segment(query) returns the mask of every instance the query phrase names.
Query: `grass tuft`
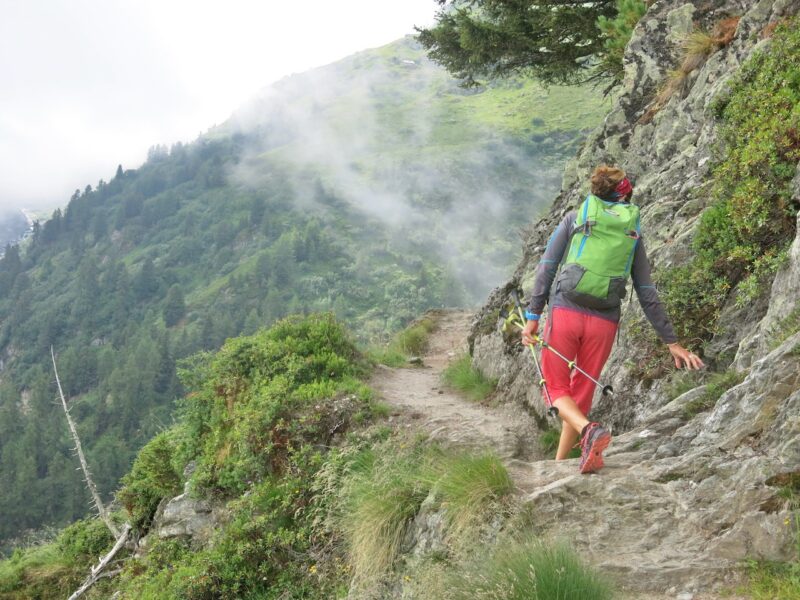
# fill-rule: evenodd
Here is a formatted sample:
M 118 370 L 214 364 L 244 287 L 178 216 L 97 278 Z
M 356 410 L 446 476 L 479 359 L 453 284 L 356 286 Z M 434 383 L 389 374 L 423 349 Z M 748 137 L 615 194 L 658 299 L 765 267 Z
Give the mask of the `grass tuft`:
M 499 544 L 495 553 L 487 560 L 483 560 L 468 572 L 457 573 L 450 581 L 450 592 L 444 597 L 450 600 L 547 600 L 556 598 L 560 600 L 610 600 L 612 596 L 611 587 L 597 572 L 583 564 L 575 552 L 564 544 L 547 545 L 536 539 L 530 538 L 523 541 Z
M 552 428 L 542 432 L 539 437 L 539 445 L 543 452 L 547 454 L 552 454 L 556 452 L 558 448 L 561 433 L 559 429 Z M 579 448 L 572 448 L 567 458 L 578 458 L 581 456 L 581 452 Z
M 479 371 L 472 366 L 471 359 L 468 354 L 464 354 L 451 363 L 442 373 L 442 378 L 447 385 L 463 393 L 470 399 L 474 401 L 481 401 L 494 391 L 496 384 L 495 380 L 487 378 Z
M 754 600 L 794 600 L 800 597 L 800 562 L 781 563 L 759 562 L 752 561 L 748 566 L 749 583 L 746 590 L 741 590 L 749 595 Z
M 433 491 L 446 513 L 451 530 L 458 533 L 479 522 L 492 505 L 511 493 L 513 485 L 507 472 L 498 459 L 490 454 L 476 455 L 460 455 L 448 450 L 425 448 L 403 451 L 403 445 L 387 445 L 377 451 L 369 451 L 361 457 L 342 486 L 339 522 L 347 543 L 349 558 L 357 586 L 368 585 L 391 568 L 400 550 L 408 525 L 419 511 L 423 502 Z
M 435 319 L 430 316 L 424 316 L 411 324 L 397 334 L 385 348 L 373 349 L 367 353 L 375 362 L 396 368 L 406 366 L 410 357 L 424 355 L 428 348 L 429 339 L 437 324 Z
M 713 408 L 720 397 L 729 389 L 742 382 L 746 375 L 732 370 L 712 375 L 707 384 L 704 393 L 696 399 L 686 404 L 683 409 L 684 416 L 689 419 L 700 413 Z
M 696 31 L 689 34 L 681 43 L 682 55 L 681 65 L 677 69 L 670 72 L 664 85 L 659 91 L 639 121 L 643 124 L 649 123 L 654 117 L 668 102 L 674 96 L 683 94 L 689 74 L 703 66 L 708 58 L 715 52 L 731 42 L 735 34 L 739 19 L 738 17 L 723 19 L 715 27 L 712 34 L 702 31 Z
M 476 524 L 485 513 L 487 507 L 511 493 L 513 489 L 513 483 L 506 469 L 495 455 L 489 453 L 478 455 L 465 455 L 445 456 L 434 462 L 431 471 L 434 478 L 435 489 L 447 514 L 449 521 L 456 533 Z

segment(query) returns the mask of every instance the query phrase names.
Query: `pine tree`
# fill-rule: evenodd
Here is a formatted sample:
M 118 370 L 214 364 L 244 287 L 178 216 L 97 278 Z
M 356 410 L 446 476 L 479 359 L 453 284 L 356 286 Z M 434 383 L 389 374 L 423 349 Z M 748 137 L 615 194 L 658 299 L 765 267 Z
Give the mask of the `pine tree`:
M 601 0 L 594 2 L 579 0 L 437 0 L 442 7 L 436 18 L 435 27 L 419 29 L 419 40 L 428 51 L 430 56 L 467 85 L 475 84 L 480 77 L 492 79 L 520 73 L 528 73 L 546 83 L 564 84 L 585 81 L 592 78 L 591 58 L 604 51 L 604 37 L 596 24 L 601 16 L 610 18 L 615 15 L 615 0 Z
M 184 296 L 180 287 L 177 283 L 169 287 L 163 312 L 164 323 L 168 327 L 172 327 L 178 324 L 185 314 L 186 310 Z

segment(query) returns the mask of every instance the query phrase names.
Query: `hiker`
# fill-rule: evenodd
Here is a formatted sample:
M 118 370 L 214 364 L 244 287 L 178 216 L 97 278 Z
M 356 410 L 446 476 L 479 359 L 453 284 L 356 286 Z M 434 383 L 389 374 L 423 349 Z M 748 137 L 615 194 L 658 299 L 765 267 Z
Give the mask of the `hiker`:
M 651 279 L 650 268 L 640 230 L 638 207 L 629 203 L 634 189 L 624 170 L 601 164 L 591 175 L 591 193 L 578 209 L 567 214 L 552 235 L 537 268 L 531 300 L 525 313 L 527 321 L 522 332 L 522 341 L 526 346 L 535 342 L 540 316 L 548 300 L 553 282 L 558 272 L 555 289 L 549 300 L 550 310 L 544 329 L 544 341 L 597 379 L 611 351 L 620 318 L 620 306 L 629 272 L 645 315 L 671 353 L 678 368 L 701 369 L 704 365 L 700 358 L 680 345 Z M 552 402 L 562 420 L 562 429 L 556 459 L 564 460 L 580 435 L 581 452 L 580 473 L 594 472 L 603 467 L 602 453 L 611 441 L 611 435 L 602 425 L 587 419 L 596 386 L 590 379 L 572 369 L 570 364 L 545 348 L 542 352 L 542 371 Z

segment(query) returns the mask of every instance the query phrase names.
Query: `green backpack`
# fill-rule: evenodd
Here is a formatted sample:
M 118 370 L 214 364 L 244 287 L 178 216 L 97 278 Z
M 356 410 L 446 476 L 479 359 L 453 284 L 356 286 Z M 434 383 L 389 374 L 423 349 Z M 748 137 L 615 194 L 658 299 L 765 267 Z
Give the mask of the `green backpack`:
M 640 236 L 640 210 L 633 204 L 604 201 L 590 193 L 579 208 L 567 255 L 558 278 L 556 291 L 560 291 L 566 298 L 582 306 L 595 309 L 606 309 L 618 307 L 626 294 L 626 283 L 630 273 L 635 249 Z

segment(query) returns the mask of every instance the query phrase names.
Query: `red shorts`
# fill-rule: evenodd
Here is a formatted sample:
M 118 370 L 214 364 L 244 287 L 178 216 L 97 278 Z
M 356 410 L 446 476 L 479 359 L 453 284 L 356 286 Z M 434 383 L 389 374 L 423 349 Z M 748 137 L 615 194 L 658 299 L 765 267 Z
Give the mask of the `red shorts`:
M 618 324 L 612 321 L 566 308 L 554 307 L 545 326 L 544 340 L 550 345 L 596 379 L 598 378 L 611 352 Z M 573 399 L 583 414 L 587 415 L 591 408 L 596 384 L 576 370 L 571 371 L 567 363 L 546 348 L 542 350 L 542 370 L 552 401 L 568 396 Z

